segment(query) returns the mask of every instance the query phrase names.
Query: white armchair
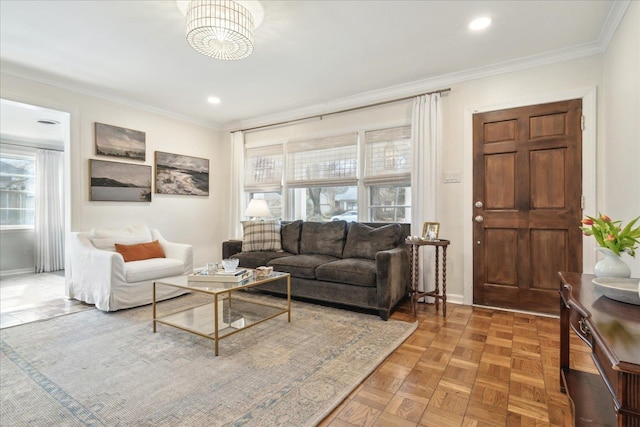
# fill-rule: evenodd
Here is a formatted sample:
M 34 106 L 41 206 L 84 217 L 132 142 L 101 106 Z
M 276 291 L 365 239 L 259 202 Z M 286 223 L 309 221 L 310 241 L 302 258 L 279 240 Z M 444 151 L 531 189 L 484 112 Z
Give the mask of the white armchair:
M 193 272 L 193 250 L 191 245 L 170 242 L 163 238 L 159 231 L 144 226 L 119 229 L 105 229 L 71 233 L 71 276 L 67 291 L 67 296 L 96 306 L 100 310 L 113 311 L 152 303 L 152 285 L 155 280 L 167 277 L 190 274 Z M 115 251 L 115 243 L 130 245 L 149 242 L 158 240 L 165 254 L 165 258 L 156 258 L 126 262 L 121 254 Z M 157 300 L 163 300 L 187 293 L 185 290 L 163 286 L 157 288 Z

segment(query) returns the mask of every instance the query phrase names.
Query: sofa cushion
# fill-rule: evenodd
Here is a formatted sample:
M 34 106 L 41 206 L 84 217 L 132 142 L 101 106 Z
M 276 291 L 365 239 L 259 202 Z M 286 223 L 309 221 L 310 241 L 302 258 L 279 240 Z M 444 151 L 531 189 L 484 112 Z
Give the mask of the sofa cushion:
M 316 276 L 318 280 L 333 282 L 344 283 L 358 286 L 373 287 L 377 287 L 376 266 L 376 260 L 356 258 L 346 258 L 323 264 L 317 267 L 316 272 Z
M 115 250 L 123 256 L 125 262 L 144 260 L 154 258 L 165 258 L 165 254 L 163 249 L 158 240 L 146 243 L 142 243 L 131 245 L 126 245 L 115 243 Z
M 111 251 L 115 251 L 115 243 L 128 245 L 147 242 L 152 242 L 151 230 L 146 226 L 142 225 L 115 229 L 93 229 L 90 234 L 90 239 L 93 245 L 98 249 Z
M 401 237 L 402 227 L 398 224 L 390 224 L 376 228 L 353 221 L 350 225 L 343 254 L 343 258 L 358 258 L 375 259 L 376 253 L 380 251 L 396 248 Z
M 346 231 L 346 221 L 333 221 L 328 223 L 310 222 L 304 222 L 302 226 L 300 249 L 300 254 L 311 254 L 324 255 L 336 257 L 342 257 L 344 242 Z
M 242 252 L 261 251 L 278 251 L 282 250 L 280 229 L 281 225 L 279 220 L 266 220 L 262 221 L 242 221 L 243 232 Z
M 275 271 L 290 273 L 292 277 L 295 277 L 310 279 L 316 279 L 316 268 L 320 265 L 336 260 L 338 258 L 325 255 L 295 255 L 293 256 L 277 258 L 270 261 L 267 265 L 273 267 Z
M 181 261 L 169 258 L 155 258 L 151 259 L 136 261 L 125 263 L 125 273 L 126 281 L 130 283 L 158 279 L 172 276 L 183 275 L 185 266 Z
M 284 251 L 291 253 L 296 255 L 300 253 L 300 239 L 303 220 L 297 220 L 287 224 L 283 224 L 281 230 L 282 247 Z
M 261 251 L 254 251 L 252 252 L 244 252 L 238 253 L 233 255 L 234 258 L 238 258 L 240 260 L 239 265 L 241 267 L 250 268 L 254 269 L 260 266 L 265 266 L 272 260 L 276 258 L 287 257 L 292 256 L 292 254 L 287 252 L 279 252 L 271 251 L 273 252 Z

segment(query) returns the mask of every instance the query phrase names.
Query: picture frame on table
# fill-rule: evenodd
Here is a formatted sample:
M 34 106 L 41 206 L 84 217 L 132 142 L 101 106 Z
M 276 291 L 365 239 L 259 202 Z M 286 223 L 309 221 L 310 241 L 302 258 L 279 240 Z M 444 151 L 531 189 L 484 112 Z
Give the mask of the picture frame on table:
M 90 201 L 110 201 L 133 202 L 151 202 L 152 184 L 152 166 L 90 159 Z
M 159 194 L 191 195 L 200 196 L 209 196 L 209 159 L 195 157 L 156 151 L 155 156 L 156 183 L 155 192 Z
M 440 222 L 425 222 L 423 226 L 422 238 L 429 241 L 437 240 L 439 235 Z
M 146 136 L 145 132 L 125 128 L 101 123 L 95 122 L 95 141 L 96 155 L 100 155 L 123 158 L 124 159 L 146 161 Z

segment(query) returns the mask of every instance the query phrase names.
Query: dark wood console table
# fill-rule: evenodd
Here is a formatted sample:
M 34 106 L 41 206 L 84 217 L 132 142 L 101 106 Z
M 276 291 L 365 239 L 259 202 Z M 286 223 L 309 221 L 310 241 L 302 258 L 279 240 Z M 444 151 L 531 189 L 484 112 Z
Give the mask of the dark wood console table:
M 417 316 L 417 303 L 419 299 L 428 296 L 434 298 L 435 302 L 436 312 L 439 308 L 439 302 L 442 301 L 443 313 L 443 317 L 446 317 L 446 250 L 451 241 L 442 239 L 430 240 L 414 240 L 408 239 L 404 242 L 411 247 L 411 280 L 409 294 L 413 315 Z M 419 291 L 419 250 L 421 246 L 435 246 L 435 290 L 426 292 Z M 440 272 L 439 252 L 442 251 L 442 294 L 440 294 L 439 286 Z
M 591 281 L 595 276 L 577 273 L 560 272 L 561 317 L 560 322 L 560 376 L 562 391 L 566 392 L 571 399 L 576 426 L 599 426 L 640 427 L 640 307 L 612 300 L 600 294 Z M 592 374 L 570 369 L 569 356 L 569 328 L 573 329 L 578 336 L 592 349 L 592 357 L 600 375 Z

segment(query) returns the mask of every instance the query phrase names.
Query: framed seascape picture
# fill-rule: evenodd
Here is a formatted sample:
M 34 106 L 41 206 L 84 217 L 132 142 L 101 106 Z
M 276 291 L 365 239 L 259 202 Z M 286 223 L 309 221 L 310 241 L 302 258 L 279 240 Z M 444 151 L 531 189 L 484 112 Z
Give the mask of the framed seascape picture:
M 437 222 L 425 222 L 423 226 L 423 229 L 422 238 L 426 240 L 436 240 L 438 239 L 439 231 L 440 224 Z
M 151 192 L 152 170 L 151 166 L 98 160 L 90 159 L 90 201 L 151 202 Z
M 172 194 L 205 196 L 209 195 L 209 159 L 206 159 L 155 151 L 156 184 L 155 191 L 160 194 Z
M 95 122 L 95 133 L 96 155 L 103 155 L 128 159 L 145 161 L 146 157 L 146 137 L 145 132 L 99 123 Z

